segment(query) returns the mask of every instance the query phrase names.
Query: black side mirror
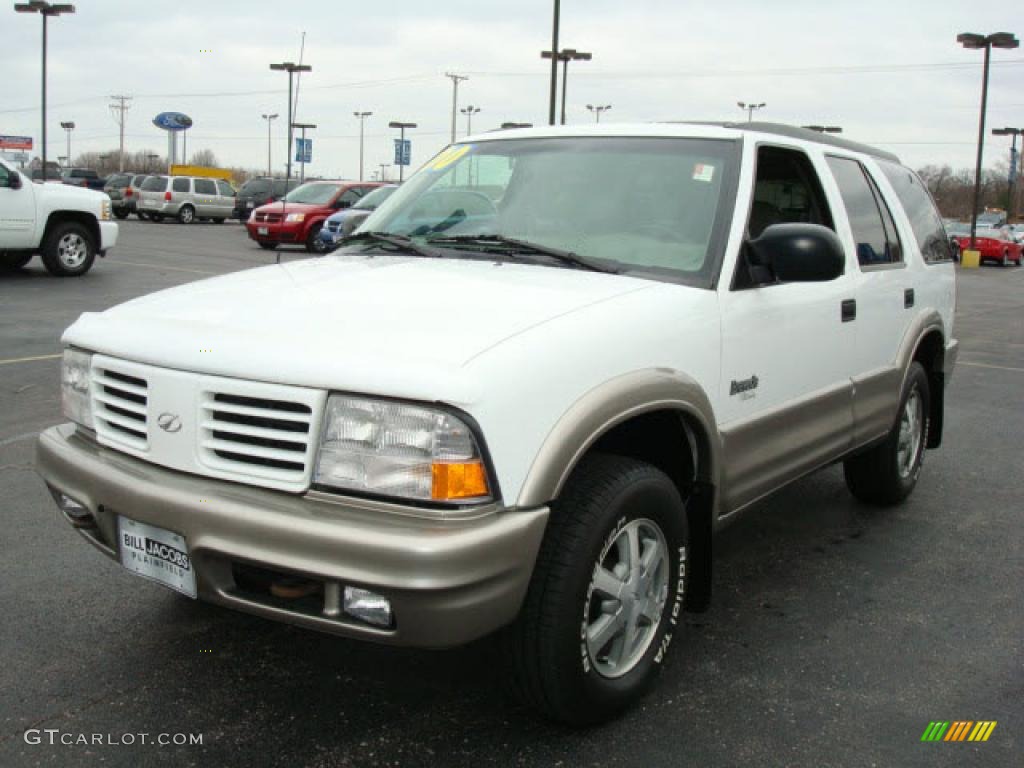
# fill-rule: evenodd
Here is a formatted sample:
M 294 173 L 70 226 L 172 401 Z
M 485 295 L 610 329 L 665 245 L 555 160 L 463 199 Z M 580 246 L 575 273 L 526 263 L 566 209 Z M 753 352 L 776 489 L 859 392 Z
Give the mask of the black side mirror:
M 21 188 L 22 184 L 20 174 L 12 170 L 9 175 L 7 181 L 7 187 L 16 190 Z
M 843 274 L 845 266 L 845 255 L 841 241 L 833 231 L 821 225 L 801 223 L 785 223 L 768 226 L 758 238 L 746 242 L 748 260 L 753 268 L 752 272 L 760 274 L 767 272 L 782 282 L 821 282 L 834 280 Z

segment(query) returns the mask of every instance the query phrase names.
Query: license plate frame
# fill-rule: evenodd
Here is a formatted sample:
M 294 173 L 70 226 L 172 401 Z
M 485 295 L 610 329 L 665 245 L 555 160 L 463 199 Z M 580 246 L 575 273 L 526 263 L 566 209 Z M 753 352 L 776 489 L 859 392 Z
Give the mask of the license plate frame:
M 259 235 L 261 235 L 265 236 L 269 235 L 269 228 L 265 227 L 259 227 L 257 231 Z
M 181 534 L 156 526 L 118 515 L 118 549 L 119 561 L 124 568 L 135 575 L 153 581 L 193 599 L 197 598 L 196 578 L 186 540 Z

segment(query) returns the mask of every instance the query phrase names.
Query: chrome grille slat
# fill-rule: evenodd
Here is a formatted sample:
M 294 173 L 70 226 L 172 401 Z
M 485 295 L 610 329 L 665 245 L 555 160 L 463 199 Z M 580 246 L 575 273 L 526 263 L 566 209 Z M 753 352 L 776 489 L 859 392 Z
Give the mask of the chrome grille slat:
M 146 379 L 110 368 L 96 367 L 91 372 L 95 427 L 99 436 L 115 447 L 120 446 L 146 452 L 149 443 L 148 404 L 149 388 Z
M 121 390 L 139 396 L 146 397 L 149 389 L 102 375 L 94 375 L 94 381 L 108 389 Z
M 147 410 L 146 406 L 138 404 L 137 402 L 127 400 L 103 393 L 94 393 L 95 399 L 106 405 L 113 406 L 142 416 L 142 420 L 146 421 Z

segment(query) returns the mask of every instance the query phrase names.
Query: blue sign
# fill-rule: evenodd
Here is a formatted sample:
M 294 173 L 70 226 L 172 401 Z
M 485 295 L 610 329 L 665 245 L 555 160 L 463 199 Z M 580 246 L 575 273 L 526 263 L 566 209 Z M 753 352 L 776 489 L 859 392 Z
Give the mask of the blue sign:
M 152 121 L 154 125 L 164 130 L 173 132 L 186 130 L 192 127 L 193 123 L 192 119 L 188 116 L 179 112 L 164 112 L 157 115 Z
M 295 162 L 306 163 L 311 163 L 312 155 L 312 138 L 308 139 L 296 138 Z
M 409 166 L 411 163 L 411 140 L 394 139 L 394 144 L 395 150 L 394 165 Z

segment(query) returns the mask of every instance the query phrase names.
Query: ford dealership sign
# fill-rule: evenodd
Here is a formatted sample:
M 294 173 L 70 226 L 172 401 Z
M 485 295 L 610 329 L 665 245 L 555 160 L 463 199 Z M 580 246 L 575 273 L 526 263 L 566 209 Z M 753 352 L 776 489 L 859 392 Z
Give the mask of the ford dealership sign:
M 153 124 L 162 129 L 168 131 L 182 131 L 191 128 L 193 124 L 192 118 L 180 112 L 164 112 L 157 115 L 153 120 Z

